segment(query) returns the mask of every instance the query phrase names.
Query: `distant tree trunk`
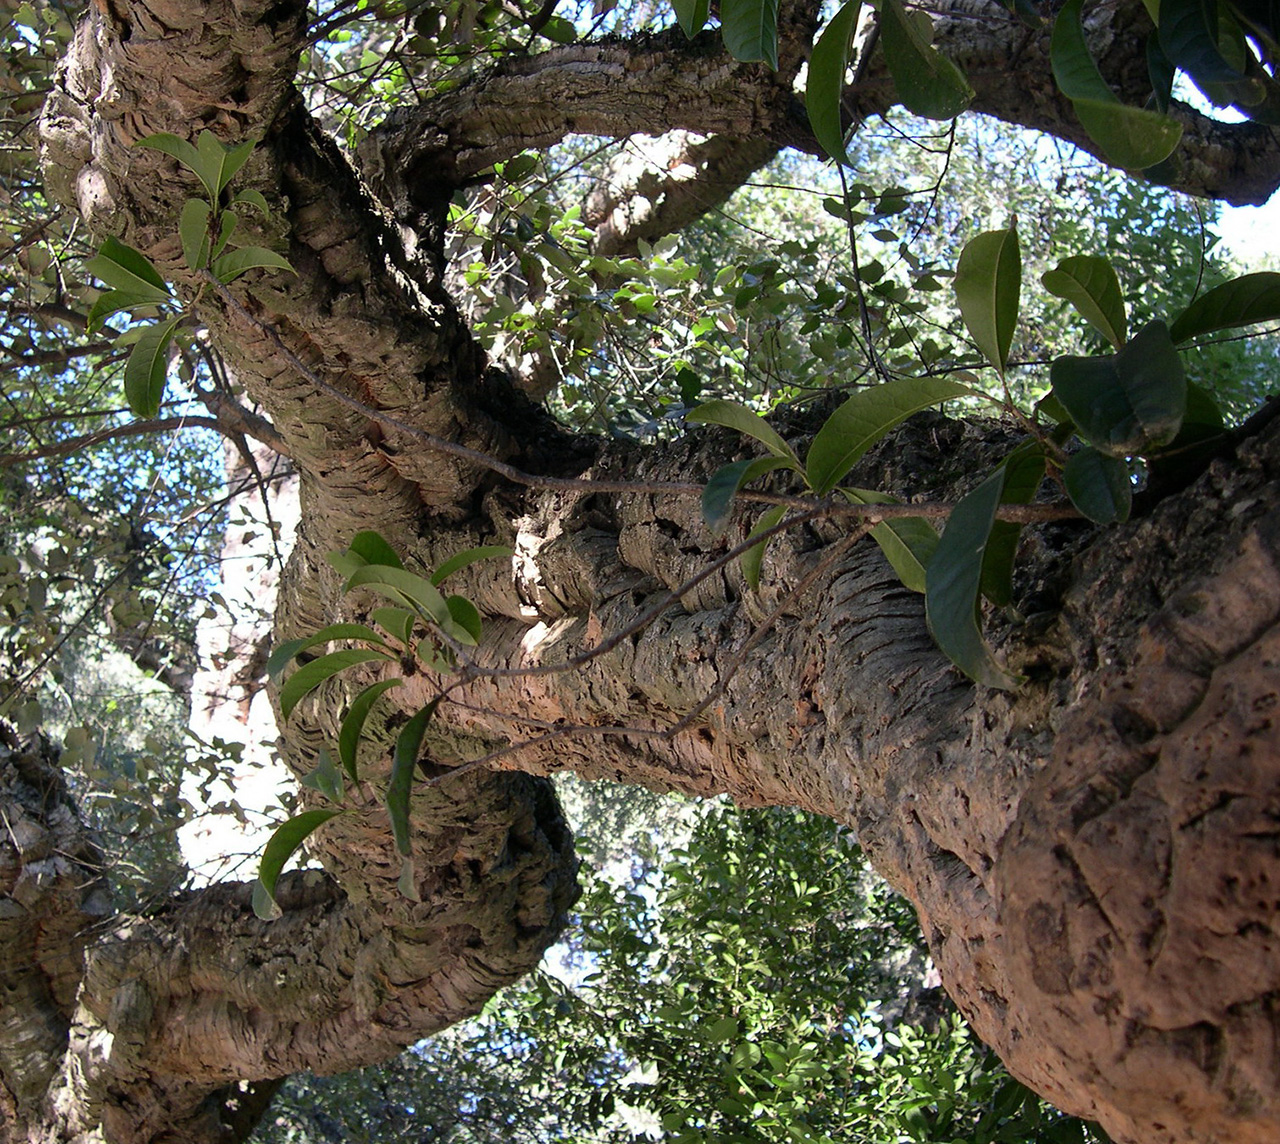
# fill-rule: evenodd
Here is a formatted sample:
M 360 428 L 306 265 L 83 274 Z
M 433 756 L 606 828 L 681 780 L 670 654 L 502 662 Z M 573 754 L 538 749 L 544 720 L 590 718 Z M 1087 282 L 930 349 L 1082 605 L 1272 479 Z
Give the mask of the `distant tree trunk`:
M 541 773 L 564 768 L 671 789 L 807 807 L 852 825 L 878 868 L 915 903 L 949 992 L 1014 1073 L 1068 1111 L 1099 1119 L 1118 1141 L 1262 1144 L 1280 1138 L 1280 1051 L 1276 1047 L 1277 779 L 1280 445 L 1271 429 L 1134 524 L 1100 531 L 1070 524 L 1036 531 L 1021 573 L 1021 622 L 999 621 L 999 651 L 1029 682 L 1015 695 L 974 688 L 934 648 L 917 598 L 901 587 L 868 542 L 842 555 L 802 597 L 788 595 L 842 536 L 835 524 L 810 524 L 775 544 L 761 593 L 746 593 L 733 569 L 706 580 L 644 630 L 573 672 L 480 678 L 442 707 L 425 764 L 430 774 L 530 738 L 494 771 L 471 771 L 415 792 L 416 903 L 403 897 L 380 796 L 393 722 L 434 696 L 441 680 L 417 673 L 395 695 L 401 711 L 374 727 L 353 809 L 314 837 L 326 870 L 287 878 L 276 923 L 255 919 L 245 883 L 213 886 L 142 919 L 94 914 L 92 856 L 31 748 L 7 747 L 6 800 L 31 806 L 33 849 L 0 838 L 9 941 L 62 933 L 57 964 L 32 954 L 12 992 L 22 1017 L 0 1034 L 0 1091 L 6 1140 L 234 1140 L 271 1080 L 304 1067 L 334 1071 L 373 1061 L 466 1014 L 534 963 L 558 931 L 574 893 L 572 845 Z M 202 315 L 287 444 L 301 477 L 301 523 L 276 622 L 278 640 L 365 612 L 323 557 L 375 527 L 419 569 L 473 543 L 510 542 L 520 556 L 509 577 L 477 565 L 458 584 L 486 613 L 485 664 L 553 664 L 620 630 L 741 536 L 751 520 L 738 517 L 727 540 L 709 536 L 689 495 L 526 488 L 479 464 L 458 445 L 537 473 L 632 481 L 703 480 L 740 442 L 699 434 L 650 450 L 569 439 L 490 370 L 440 283 L 445 208 L 456 187 L 496 160 L 574 129 L 613 134 L 672 128 L 814 146 L 794 108 L 790 77 L 803 56 L 784 19 L 784 79 L 671 35 L 554 50 L 413 108 L 366 142 L 364 184 L 309 119 L 291 83 L 307 14 L 301 0 L 209 0 L 194 21 L 185 1 L 119 0 L 96 7 L 72 48 L 43 122 L 50 188 L 78 206 L 88 225 L 142 248 L 186 287 L 173 222 L 191 183 L 165 156 L 129 145 L 152 130 L 263 138 L 243 176 L 276 211 L 254 240 L 287 252 L 298 276 L 252 274 L 202 303 Z M 993 7 L 956 2 L 939 21 L 939 42 L 962 57 L 979 90 L 976 107 L 1078 140 L 1080 129 L 1046 79 L 1045 43 Z M 892 491 L 949 498 L 1000 455 L 1001 429 L 928 418 L 909 424 L 858 478 Z M 1188 188 L 1256 198 L 1279 171 L 1275 138 L 1203 123 L 1190 112 Z M 283 755 L 302 774 L 336 731 L 351 679 L 320 689 L 281 727 Z M 1127 94 L 1138 86 L 1141 4 L 1120 4 L 1107 71 Z M 64 881 L 42 882 L 40 833 L 57 829 Z M 885 101 L 883 76 L 869 74 L 849 98 L 864 112 Z M 685 732 L 662 735 L 718 685 L 725 691 Z M 776 608 L 777 622 L 733 674 L 736 651 Z M 395 217 L 371 208 L 367 184 Z

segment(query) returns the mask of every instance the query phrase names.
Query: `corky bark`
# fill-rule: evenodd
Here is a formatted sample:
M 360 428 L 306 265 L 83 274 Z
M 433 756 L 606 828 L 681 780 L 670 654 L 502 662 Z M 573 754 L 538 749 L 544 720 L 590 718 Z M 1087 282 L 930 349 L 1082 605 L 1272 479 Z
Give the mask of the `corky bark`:
M 0 1031 L 0 1093 L 7 1139 L 234 1140 L 272 1080 L 304 1066 L 333 1071 L 373 1060 L 475 1009 L 492 989 L 530 967 L 557 931 L 573 892 L 571 846 L 540 774 L 561 768 L 757 803 L 803 805 L 854 825 L 877 866 L 916 903 L 948 989 L 1013 1071 L 1068 1110 L 1099 1118 L 1120 1141 L 1267 1141 L 1280 1135 L 1275 1028 L 1278 791 L 1274 643 L 1280 604 L 1276 434 L 1249 444 L 1142 521 L 1098 535 L 1073 525 L 1040 532 L 1023 572 L 1023 623 L 999 631 L 1001 652 L 1029 681 L 1017 695 L 975 690 L 931 644 L 919 606 L 865 542 L 839 557 L 801 600 L 788 595 L 841 537 L 830 522 L 797 530 L 776 545 L 763 591 L 747 595 L 732 570 L 711 576 L 644 630 L 574 670 L 538 672 L 622 629 L 727 546 L 704 531 L 691 496 L 525 488 L 427 440 L 468 447 L 535 471 L 654 481 L 704 479 L 736 443 L 692 436 L 659 450 L 609 449 L 567 440 L 486 368 L 441 284 L 443 208 L 457 183 L 505 155 L 586 127 L 607 134 L 675 127 L 804 143 L 789 88 L 758 67 L 726 61 L 709 37 L 565 48 L 479 76 L 376 133 L 363 162 L 390 220 L 307 116 L 291 82 L 305 7 L 262 0 L 111 0 L 82 27 L 43 122 L 50 182 L 92 225 L 143 248 L 184 286 L 173 208 L 193 187 L 165 157 L 129 146 L 153 130 L 263 138 L 244 175 L 277 209 L 257 240 L 286 252 L 298 276 L 247 275 L 225 294 L 207 291 L 200 310 L 302 474 L 302 520 L 276 626 L 282 639 L 364 612 L 368 599 L 344 600 L 324 554 L 374 526 L 421 568 L 475 542 L 509 541 L 518 553 L 510 576 L 475 566 L 459 585 L 487 614 L 481 673 L 440 709 L 425 767 L 441 779 L 414 799 L 417 904 L 397 893 L 399 866 L 377 798 L 396 717 L 374 728 L 351 811 L 315 837 L 327 872 L 288 880 L 277 923 L 253 918 L 245 886 L 215 886 L 147 917 L 70 926 L 68 973 L 39 968 L 15 991 L 34 1016 Z M 1076 138 L 1069 110 L 1048 86 L 1042 41 L 994 8 L 959 4 L 941 19 L 939 39 L 969 67 L 983 109 Z M 893 491 L 951 497 L 999 454 L 1001 430 L 926 419 L 907 428 L 858 479 Z M 1276 142 L 1248 128 L 1207 127 L 1187 145 L 1187 186 L 1255 196 L 1277 179 Z M 320 689 L 283 728 L 283 752 L 301 774 L 335 732 L 350 680 Z M 1106 69 L 1120 88 L 1135 84 L 1138 3 L 1119 5 Z M 32 943 L 46 928 L 16 894 L 38 858 L 12 843 L 9 941 Z M 873 61 L 849 101 L 862 114 L 889 96 Z M 440 681 L 418 673 L 396 694 L 406 712 L 434 696 Z M 777 622 L 730 679 L 735 651 L 776 608 Z M 505 773 L 447 769 L 506 746 Z M 686 731 L 666 733 L 717 686 L 724 692 Z

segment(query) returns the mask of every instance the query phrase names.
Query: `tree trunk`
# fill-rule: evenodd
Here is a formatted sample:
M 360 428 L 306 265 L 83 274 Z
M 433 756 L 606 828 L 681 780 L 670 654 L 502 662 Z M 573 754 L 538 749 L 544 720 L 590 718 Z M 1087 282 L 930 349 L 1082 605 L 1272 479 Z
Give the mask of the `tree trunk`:
M 285 879 L 278 922 L 256 920 L 245 884 L 214 885 L 146 918 L 103 917 L 66 802 L 24 793 L 24 781 L 55 790 L 32 746 L 7 745 L 5 801 L 31 806 L 32 837 L 64 829 L 62 881 L 40 882 L 43 844 L 0 841 L 9 941 L 31 945 L 57 919 L 65 956 L 56 968 L 36 952 L 12 960 L 21 1015 L 0 1034 L 0 1097 L 6 1140 L 233 1140 L 274 1079 L 304 1067 L 333 1072 L 374 1061 L 466 1014 L 535 962 L 557 933 L 574 893 L 572 846 L 542 775 L 563 768 L 670 789 L 806 807 L 851 824 L 878 868 L 915 903 L 948 990 L 1013 1072 L 1065 1109 L 1100 1120 L 1119 1142 L 1262 1142 L 1280 1138 L 1275 931 L 1279 875 L 1276 728 L 1280 441 L 1272 430 L 1214 464 L 1197 485 L 1124 528 L 1048 525 L 1031 536 L 1021 574 L 1021 622 L 1001 621 L 999 653 L 1029 681 L 1016 695 L 973 687 L 934 648 L 920 608 L 866 540 L 839 555 L 842 528 L 825 520 L 794 529 L 772 547 L 761 592 L 746 593 L 733 566 L 702 580 L 647 626 L 570 670 L 549 670 L 626 628 L 746 534 L 747 516 L 717 540 L 700 523 L 696 498 L 662 483 L 704 480 L 739 444 L 707 433 L 648 450 L 571 440 L 487 368 L 441 284 L 445 207 L 456 185 L 495 161 L 578 128 L 609 134 L 674 127 L 813 146 L 790 92 L 811 10 L 784 12 L 783 78 L 664 33 L 633 44 L 575 45 L 485 74 L 400 116 L 365 144 L 363 182 L 309 119 L 291 85 L 306 6 L 257 0 L 111 0 L 82 26 L 42 122 L 49 182 L 91 225 L 144 249 L 184 288 L 173 207 L 195 189 L 167 157 L 129 145 L 152 131 L 262 138 L 244 174 L 276 210 L 254 241 L 287 252 L 298 276 L 251 274 L 201 302 L 201 316 L 281 435 L 301 475 L 301 524 L 277 611 L 277 640 L 363 614 L 370 601 L 344 597 L 324 555 L 375 527 L 419 569 L 474 543 L 507 542 L 518 552 L 509 576 L 478 564 L 459 577 L 487 619 L 479 671 L 439 709 L 413 811 L 416 903 L 396 890 L 400 868 L 380 800 L 395 723 L 437 694 L 441 680 L 419 672 L 394 694 L 401 711 L 373 727 L 352 809 L 314 837 L 326 870 Z M 1045 79 L 1044 43 L 996 9 L 963 1 L 940 20 L 939 36 L 977 78 L 979 108 L 1075 139 L 1080 131 Z M 858 483 L 946 500 L 980 476 L 1009 441 L 1002 428 L 919 418 L 866 463 Z M 1280 151 L 1272 135 L 1204 123 L 1191 114 L 1186 186 L 1255 198 L 1277 181 Z M 323 686 L 281 727 L 284 757 L 302 775 L 335 734 L 352 681 Z M 1135 82 L 1131 29 L 1145 17 L 1138 3 L 1118 5 L 1109 74 L 1121 89 Z M 873 68 L 848 97 L 863 112 L 887 97 Z M 502 751 L 495 767 L 447 776 L 457 764 Z M 739 650 L 775 609 L 779 614 L 738 667 Z M 711 693 L 716 698 L 686 729 L 672 730 Z M 542 477 L 531 486 L 494 462 Z

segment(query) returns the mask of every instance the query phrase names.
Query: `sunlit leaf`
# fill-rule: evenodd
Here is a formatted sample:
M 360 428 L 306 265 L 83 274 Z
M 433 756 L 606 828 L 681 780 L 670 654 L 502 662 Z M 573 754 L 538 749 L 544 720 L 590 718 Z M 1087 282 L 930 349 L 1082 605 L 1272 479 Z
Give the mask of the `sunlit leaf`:
M 721 399 L 717 399 L 701 404 L 685 415 L 688 422 L 714 424 L 730 428 L 753 438 L 761 443 L 775 456 L 786 459 L 798 472 L 802 467 L 791 448 L 763 418 L 739 403 Z
M 374 661 L 394 661 L 395 656 L 371 649 L 347 649 L 330 653 L 301 666 L 285 681 L 280 690 L 279 697 L 282 716 L 287 719 L 299 701 L 322 683 L 344 670 L 359 664 Z
M 1006 366 L 1019 313 L 1021 280 L 1021 258 L 1016 225 L 1006 229 L 979 234 L 965 245 L 958 261 L 954 283 L 957 302 L 966 327 L 981 351 L 1002 374 Z
M 459 643 L 470 646 L 477 646 L 482 636 L 482 618 L 474 603 L 462 595 L 452 595 L 446 599 L 446 605 L 449 611 L 451 622 L 445 629 L 448 634 Z
M 914 114 L 941 120 L 953 119 L 968 107 L 975 94 L 961 70 L 934 47 L 932 21 L 926 12 L 907 12 L 901 0 L 881 0 L 881 34 L 887 64 L 899 97 L 904 105 Z
M 290 819 L 277 828 L 266 845 L 260 864 L 259 875 L 253 890 L 252 903 L 255 914 L 264 920 L 272 920 L 282 915 L 273 894 L 283 867 L 316 828 L 343 812 L 335 809 L 314 809 L 302 813 Z
M 388 689 L 401 686 L 403 682 L 399 677 L 377 682 L 362 690 L 352 701 L 340 726 L 338 740 L 339 759 L 353 782 L 358 780 L 357 760 L 359 743 L 366 721 L 375 702 Z
M 348 580 L 344 588 L 345 593 L 361 586 L 366 586 L 391 599 L 395 603 L 406 603 L 437 624 L 444 625 L 449 621 L 449 613 L 443 597 L 427 579 L 403 569 L 379 564 L 366 564 L 355 571 Z
M 255 145 L 254 140 L 246 140 L 237 144 L 223 144 L 211 131 L 203 130 L 198 137 L 196 148 L 204 168 L 210 175 L 209 185 L 212 191 L 212 199 L 216 201 L 221 192 L 248 159 Z
M 831 491 L 869 449 L 894 427 L 915 413 L 942 402 L 974 393 L 972 389 L 960 383 L 944 378 L 921 377 L 897 379 L 856 391 L 827 419 L 814 437 L 807 456 L 806 479 L 819 496 Z
M 158 412 L 163 399 L 167 378 L 170 346 L 175 328 L 180 320 L 181 315 L 174 315 L 146 327 L 138 336 L 125 366 L 124 375 L 124 391 L 130 410 L 141 419 L 154 418 Z
M 814 46 L 810 59 L 805 95 L 806 108 L 814 135 L 827 154 L 838 162 L 847 163 L 841 102 L 853 39 L 861 9 L 861 0 L 847 0 L 826 25 Z
M 1043 285 L 1054 295 L 1068 301 L 1079 314 L 1093 325 L 1117 350 L 1125 342 L 1127 335 L 1126 309 L 1119 281 L 1114 268 L 1108 260 L 1099 256 L 1073 256 L 1060 261 L 1055 268 L 1042 275 Z
M 384 606 L 372 610 L 370 616 L 373 621 L 381 626 L 407 647 L 411 644 L 413 626 L 417 616 L 411 611 L 403 608 Z
M 1200 335 L 1226 329 L 1280 319 L 1280 272 L 1259 272 L 1238 277 L 1208 291 L 1195 300 L 1174 322 L 1169 334 L 1175 343 L 1181 343 Z
M 1105 454 L 1089 446 L 1085 446 L 1070 457 L 1063 471 L 1063 481 L 1071 501 L 1084 516 L 1099 525 L 1126 521 L 1130 515 L 1132 500 L 1132 481 L 1128 465 L 1123 459 Z
M 395 744 L 391 775 L 385 799 L 390 819 L 395 844 L 400 855 L 408 857 L 411 853 L 411 842 L 409 815 L 412 784 L 421 744 L 428 725 L 440 700 L 433 700 L 413 716 L 400 731 Z
M 211 203 L 217 202 L 220 189 L 216 184 L 222 161 L 210 161 L 189 141 L 168 133 L 156 133 L 137 141 L 136 146 L 158 150 L 176 159 L 199 178 L 205 189 Z
M 1006 473 L 1000 467 L 953 508 L 927 573 L 926 611 L 929 628 L 942 652 L 973 681 L 995 688 L 1015 689 L 1021 680 L 1007 672 L 996 660 L 982 633 L 980 621 L 981 578 L 986 548 L 1002 496 Z

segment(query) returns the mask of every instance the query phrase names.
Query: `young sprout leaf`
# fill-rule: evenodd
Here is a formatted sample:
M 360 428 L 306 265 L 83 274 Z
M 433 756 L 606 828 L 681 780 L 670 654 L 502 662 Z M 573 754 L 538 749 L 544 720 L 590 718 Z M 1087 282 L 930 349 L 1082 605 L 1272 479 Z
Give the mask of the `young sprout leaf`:
M 268 249 L 259 247 L 244 247 L 222 255 L 213 262 L 212 273 L 224 286 L 250 270 L 262 268 L 278 269 L 296 273 L 289 261 L 282 256 Z
M 344 811 L 333 809 L 314 809 L 302 813 L 290 819 L 277 828 L 266 846 L 260 863 L 259 876 L 254 886 L 252 902 L 255 915 L 264 920 L 272 920 L 282 915 L 274 897 L 274 890 L 283 867 L 315 829 Z
M 197 271 L 203 269 L 207 265 L 209 258 L 209 225 L 212 209 L 206 200 L 197 198 L 187 200 L 182 209 L 179 222 L 179 233 L 185 261 L 190 269 Z

